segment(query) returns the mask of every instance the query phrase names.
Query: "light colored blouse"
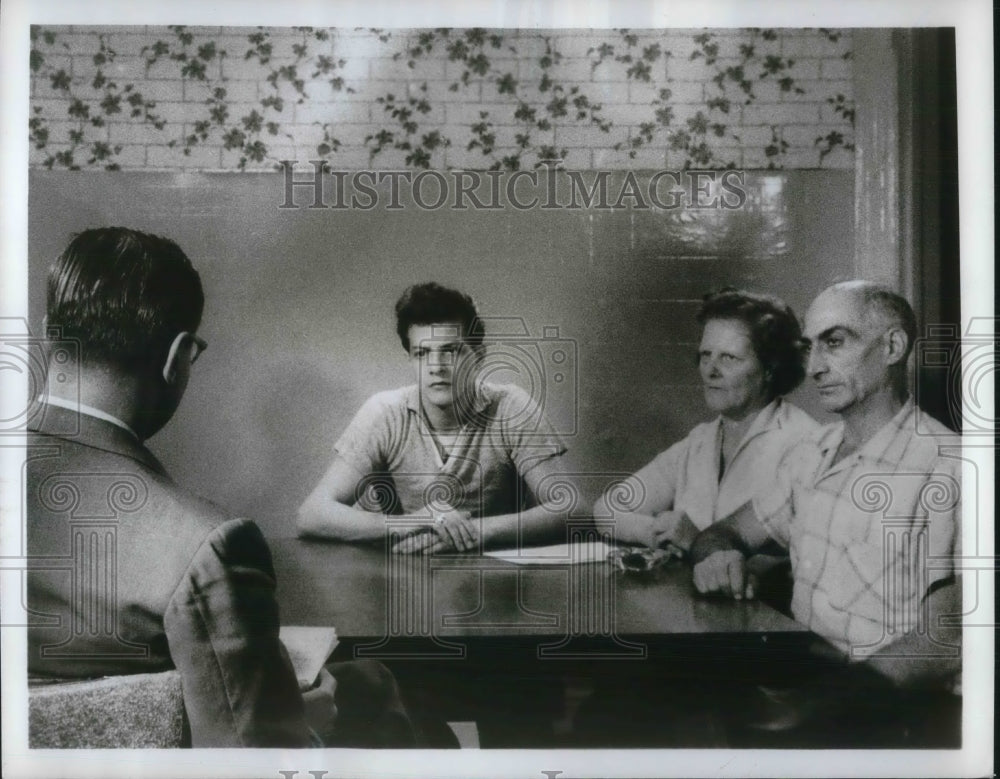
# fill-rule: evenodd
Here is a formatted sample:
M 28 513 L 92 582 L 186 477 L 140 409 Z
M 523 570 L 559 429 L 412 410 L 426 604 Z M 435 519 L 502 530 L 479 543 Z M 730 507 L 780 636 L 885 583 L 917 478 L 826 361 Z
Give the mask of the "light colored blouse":
M 683 511 L 700 531 L 731 514 L 754 497 L 764 484 L 774 483 L 778 464 L 786 451 L 816 431 L 821 426 L 801 409 L 778 397 L 760 411 L 725 468 L 721 481 L 719 475 L 721 448 L 721 417 L 693 428 L 689 435 L 660 454 L 629 479 L 642 497 L 637 512 L 650 515 L 665 510 Z

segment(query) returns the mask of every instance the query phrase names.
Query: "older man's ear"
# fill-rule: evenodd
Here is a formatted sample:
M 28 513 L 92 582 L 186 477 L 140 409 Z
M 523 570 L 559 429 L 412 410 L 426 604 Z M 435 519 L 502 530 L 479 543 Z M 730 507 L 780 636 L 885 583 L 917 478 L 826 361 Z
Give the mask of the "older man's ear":
M 891 327 L 884 336 L 886 347 L 886 361 L 888 365 L 895 365 L 900 363 L 907 356 L 909 349 L 909 340 L 903 328 Z

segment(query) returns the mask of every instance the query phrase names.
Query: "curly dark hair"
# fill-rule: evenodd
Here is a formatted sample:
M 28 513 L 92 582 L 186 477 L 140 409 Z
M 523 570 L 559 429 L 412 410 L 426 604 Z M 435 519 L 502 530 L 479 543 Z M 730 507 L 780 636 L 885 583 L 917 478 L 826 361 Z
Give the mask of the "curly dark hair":
M 170 239 L 122 227 L 104 227 L 82 231 L 76 235 L 50 268 L 47 284 L 47 324 L 60 329 L 60 337 L 79 339 L 82 359 L 86 362 L 104 362 L 131 367 L 150 359 L 159 359 L 179 332 L 197 330 L 203 312 L 204 296 L 199 276 L 180 247 Z
M 801 383 L 805 375 L 803 342 L 800 324 L 792 309 L 778 297 L 730 287 L 705 295 L 696 320 L 703 325 L 710 320 L 735 320 L 747 325 L 755 354 L 765 368 L 767 397 L 769 401 L 792 391 Z
M 396 321 L 396 330 L 404 349 L 409 352 L 410 346 L 408 334 L 411 325 L 429 325 L 447 322 L 456 322 L 460 324 L 462 336 L 471 347 L 477 348 L 482 345 L 485 329 L 472 298 L 468 295 L 433 282 L 411 285 L 404 292 L 395 305 Z

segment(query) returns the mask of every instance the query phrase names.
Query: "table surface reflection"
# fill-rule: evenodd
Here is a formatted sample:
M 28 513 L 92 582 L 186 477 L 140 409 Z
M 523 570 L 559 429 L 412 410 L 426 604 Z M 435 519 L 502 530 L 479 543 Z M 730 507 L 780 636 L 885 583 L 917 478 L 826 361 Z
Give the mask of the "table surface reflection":
M 540 638 L 556 640 L 578 637 L 650 638 L 716 635 L 723 639 L 742 635 L 766 642 L 769 635 L 808 635 L 805 628 L 762 602 L 702 597 L 693 589 L 689 566 L 675 561 L 646 574 L 626 574 L 607 561 L 570 564 L 568 560 L 538 565 L 521 565 L 484 556 L 454 555 L 417 556 L 392 554 L 380 546 L 353 545 L 297 539 L 278 539 L 270 541 L 278 583 L 278 596 L 283 624 L 334 625 L 341 639 L 366 640 L 394 637 L 475 638 Z

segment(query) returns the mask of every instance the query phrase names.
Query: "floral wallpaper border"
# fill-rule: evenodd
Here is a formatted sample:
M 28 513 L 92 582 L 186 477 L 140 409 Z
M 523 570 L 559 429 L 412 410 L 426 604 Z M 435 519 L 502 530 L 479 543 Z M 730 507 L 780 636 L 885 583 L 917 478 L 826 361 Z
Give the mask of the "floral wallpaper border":
M 362 85 L 344 75 L 349 59 L 339 53 L 342 31 L 334 28 L 293 27 L 279 32 L 295 36 L 291 57 L 275 57 L 275 28 L 254 28 L 245 35 L 245 46 L 236 51 L 183 26 L 164 27 L 164 35 L 142 49 L 146 74 L 152 68 L 165 69 L 184 83 L 206 86 L 208 98 L 192 103 L 180 137 L 164 137 L 170 125 L 158 111 L 158 102 L 144 94 L 145 79 L 115 76 L 116 53 L 105 34 L 98 34 L 99 47 L 85 70 L 60 64 L 60 56 L 73 51 L 58 30 L 35 26 L 31 30 L 30 72 L 68 102 L 65 117 L 50 115 L 34 98 L 28 127 L 31 146 L 45 155 L 41 164 L 47 169 L 120 168 L 121 145 L 110 142 L 107 125 L 124 117 L 139 124 L 151 140 L 189 155 L 194 148 L 212 144 L 237 153 L 236 168 L 279 162 L 271 153 L 276 144 L 296 141 L 289 106 L 306 102 L 321 87 L 333 95 L 355 93 Z M 481 169 L 515 169 L 540 166 L 540 160 L 564 158 L 568 151 L 549 142 L 548 133 L 556 123 L 594 129 L 609 136 L 617 124 L 583 84 L 567 79 L 561 67 L 565 59 L 552 36 L 539 34 L 540 54 L 529 58 L 518 50 L 525 37 L 497 30 L 442 28 L 412 31 L 369 30 L 387 55 L 417 75 L 422 61 L 444 56 L 458 74 L 447 87 L 460 95 L 484 83 L 492 86 L 503 103 L 486 106 L 466 128 L 442 127 L 427 120 L 435 105 L 426 80 L 374 95 L 381 117 L 362 140 L 373 166 L 387 149 L 401 152 L 409 168 L 443 168 L 442 151 L 457 144 L 482 156 Z M 716 140 L 744 146 L 734 109 L 755 104 L 761 84 L 774 84 L 782 95 L 805 95 L 804 82 L 795 77 L 795 58 L 780 54 L 777 30 L 746 29 L 736 57 L 721 58 L 718 33 L 693 32 L 687 61 L 701 67 L 706 98 L 692 115 L 679 119 L 669 77 L 662 83 L 653 71 L 677 56 L 660 43 L 642 44 L 638 32 L 618 28 L 586 52 L 593 77 L 616 69 L 625 82 L 660 86 L 645 115 L 637 116 L 626 139 L 606 144 L 632 158 L 642 148 L 665 148 L 683 156 L 683 168 L 737 168 L 737 163 L 714 148 Z M 250 110 L 237 110 L 223 64 L 234 59 L 259 73 L 259 95 Z M 342 144 L 336 123 L 315 122 L 322 132 L 314 156 L 335 167 Z M 853 133 L 832 128 L 814 139 L 820 163 L 835 149 L 853 150 Z M 789 145 L 776 121 L 762 149 L 769 168 L 782 168 Z M 841 92 L 809 96 L 828 105 L 844 127 L 853 127 L 854 104 Z M 498 144 L 497 124 L 516 126 L 512 150 Z M 52 122 L 71 122 L 67 144 L 53 144 Z M 509 68 L 511 57 L 532 62 L 532 67 Z M 838 41 L 842 31 L 818 30 L 831 41 Z

